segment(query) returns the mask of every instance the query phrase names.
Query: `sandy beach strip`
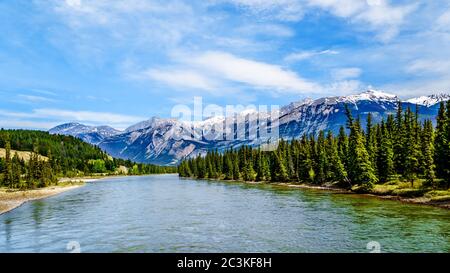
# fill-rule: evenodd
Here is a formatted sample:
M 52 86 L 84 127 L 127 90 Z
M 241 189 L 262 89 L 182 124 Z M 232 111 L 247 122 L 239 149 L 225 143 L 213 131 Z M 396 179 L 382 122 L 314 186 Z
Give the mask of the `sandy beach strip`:
M 20 206 L 29 201 L 41 199 L 56 195 L 61 193 L 81 187 L 83 184 L 79 182 L 78 184 L 53 186 L 39 189 L 19 191 L 20 190 L 12 190 L 5 188 L 0 188 L 0 215 L 4 213 L 8 212 Z

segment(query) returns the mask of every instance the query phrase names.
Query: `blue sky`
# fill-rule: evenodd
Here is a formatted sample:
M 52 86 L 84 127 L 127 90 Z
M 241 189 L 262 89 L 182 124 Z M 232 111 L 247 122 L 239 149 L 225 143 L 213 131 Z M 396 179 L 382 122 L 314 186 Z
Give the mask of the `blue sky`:
M 212 0 L 196 1 L 160 0 L 18 0 L 0 2 L 0 127 L 46 129 L 64 122 L 76 121 L 92 125 L 107 124 L 117 128 L 123 128 L 152 116 L 169 117 L 173 106 L 177 104 L 192 104 L 194 96 L 202 96 L 204 104 L 273 104 L 282 105 L 305 98 L 358 93 L 370 87 L 397 94 L 403 98 L 450 91 L 450 4 L 445 0 L 428 1 L 348 0 Z

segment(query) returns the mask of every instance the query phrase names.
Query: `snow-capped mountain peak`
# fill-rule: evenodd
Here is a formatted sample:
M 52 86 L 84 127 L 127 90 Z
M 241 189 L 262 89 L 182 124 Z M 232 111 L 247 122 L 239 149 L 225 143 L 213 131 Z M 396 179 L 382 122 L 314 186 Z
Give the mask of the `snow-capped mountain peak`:
M 387 93 L 377 90 L 370 89 L 366 91 L 359 94 L 341 97 L 337 100 L 340 102 L 350 102 L 354 103 L 358 101 L 365 101 L 363 100 L 370 101 L 397 101 L 399 100 L 397 96 L 393 94 Z
M 439 94 L 435 94 L 428 96 L 422 96 L 414 98 L 407 100 L 407 102 L 414 104 L 416 104 L 429 107 L 441 102 L 444 101 L 450 100 L 450 94 L 441 93 Z

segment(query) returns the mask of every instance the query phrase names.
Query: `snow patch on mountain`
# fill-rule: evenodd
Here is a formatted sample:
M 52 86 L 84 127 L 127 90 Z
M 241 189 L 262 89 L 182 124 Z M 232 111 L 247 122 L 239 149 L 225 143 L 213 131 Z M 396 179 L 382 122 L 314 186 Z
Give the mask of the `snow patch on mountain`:
M 387 102 L 392 102 L 399 101 L 398 97 L 395 95 L 376 90 L 367 90 L 367 91 L 356 95 L 344 96 L 338 98 L 337 101 L 340 102 L 349 102 L 354 103 L 358 101 L 367 101 L 382 102 L 389 101 Z
M 422 96 L 414 98 L 408 100 L 406 101 L 412 104 L 416 104 L 429 107 L 441 102 L 450 100 L 450 94 L 441 93 L 439 94 L 435 94 L 428 96 Z

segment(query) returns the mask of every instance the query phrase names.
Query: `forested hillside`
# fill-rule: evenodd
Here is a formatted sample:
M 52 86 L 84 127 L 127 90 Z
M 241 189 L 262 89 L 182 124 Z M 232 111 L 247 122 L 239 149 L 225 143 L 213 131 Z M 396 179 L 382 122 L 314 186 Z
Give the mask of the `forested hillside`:
M 399 103 L 396 115 L 390 115 L 378 124 L 373 124 L 371 114 L 367 119 L 367 125 L 363 129 L 359 117 L 354 118 L 347 106 L 347 128 L 341 127 L 339 134 L 335 136 L 330 132 L 321 131 L 318 137 L 303 135 L 302 139 L 281 140 L 276 150 L 267 152 L 249 147 L 243 147 L 236 150 L 229 150 L 224 153 L 210 152 L 205 156 L 183 161 L 178 167 L 180 176 L 187 177 L 233 180 L 280 182 L 302 182 L 320 185 L 329 182 L 336 182 L 343 187 L 357 188 L 361 191 L 371 191 L 376 184 L 392 181 L 407 181 L 413 188 L 416 181 L 420 181 L 422 187 L 448 189 L 450 185 L 450 101 L 446 106 L 441 102 L 436 129 L 430 120 L 419 122 L 417 111 L 413 112 L 411 108 L 403 109 Z
M 68 177 L 81 176 L 101 173 L 104 174 L 118 174 L 127 170 L 126 174 L 130 174 L 134 175 L 175 172 L 175 168 L 144 164 L 138 164 L 128 160 L 116 159 L 111 157 L 99 148 L 84 142 L 77 138 L 69 136 L 53 135 L 46 132 L 27 130 L 2 130 L 0 132 L 0 148 L 5 148 L 5 154 L 4 158 L 0 158 L 0 186 L 7 186 L 13 188 L 31 188 L 42 187 L 57 183 L 57 177 Z M 26 161 L 16 153 L 12 154 L 11 150 L 31 152 L 30 158 Z M 47 160 L 42 159 L 43 156 Z

